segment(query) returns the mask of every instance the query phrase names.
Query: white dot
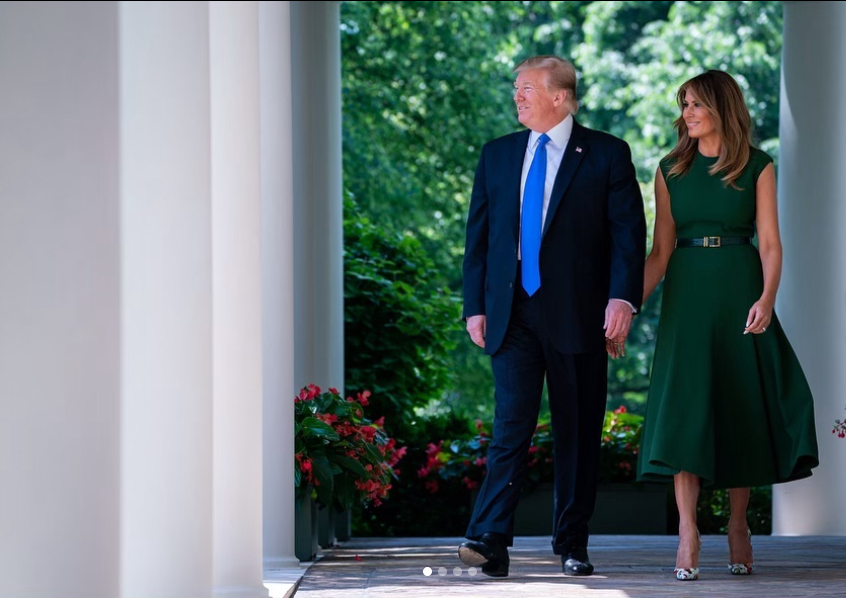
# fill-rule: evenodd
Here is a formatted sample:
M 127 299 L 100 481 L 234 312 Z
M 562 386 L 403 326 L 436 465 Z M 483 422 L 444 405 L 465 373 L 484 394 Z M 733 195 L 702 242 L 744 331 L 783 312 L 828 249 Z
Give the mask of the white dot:
M 470 577 L 475 576 L 477 573 L 477 569 L 474 567 L 469 567 L 467 572 Z
M 453 570 L 453 574 L 456 576 L 461 576 L 462 572 L 462 569 L 459 567 L 455 567 Z
M 431 576 L 433 571 L 432 570 L 431 568 L 427 566 L 427 567 L 424 568 L 423 571 L 424 576 Z
M 438 570 L 438 574 L 441 576 L 446 576 L 447 574 L 447 569 L 444 567 L 440 567 Z

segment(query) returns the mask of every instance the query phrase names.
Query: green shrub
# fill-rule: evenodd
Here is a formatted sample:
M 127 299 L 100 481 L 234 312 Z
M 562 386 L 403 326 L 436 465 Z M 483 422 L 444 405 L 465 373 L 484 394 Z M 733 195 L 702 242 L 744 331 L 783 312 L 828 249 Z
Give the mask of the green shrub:
M 730 514 L 730 503 L 728 490 L 716 490 L 704 488 L 700 493 L 697 516 L 700 533 L 705 534 L 727 534 L 727 526 Z M 769 535 L 772 530 L 772 486 L 751 488 L 749 505 L 747 509 L 747 518 L 751 532 L 756 535 Z
M 407 451 L 400 464 L 398 481 L 394 482 L 389 498 L 380 505 L 361 507 L 354 510 L 353 525 L 353 536 L 398 536 L 415 537 L 438 536 L 463 536 L 470 518 L 471 492 L 462 484 L 445 484 L 434 498 L 425 487 L 426 481 L 418 476 L 418 471 L 428 463 L 427 446 L 433 438 L 444 436 L 452 438 L 469 438 L 472 434 L 472 423 L 450 412 L 425 418 L 417 418 L 413 427 L 409 428 Z
M 344 294 L 345 306 L 345 393 L 353 394 L 370 389 L 374 395 L 369 411 L 374 419 L 384 416 L 389 434 L 405 445 L 414 423 L 416 408 L 422 408 L 433 400 L 441 398 L 451 382 L 451 352 L 455 345 L 453 331 L 461 325 L 459 300 L 446 286 L 442 274 L 422 249 L 420 243 L 411 235 L 390 232 L 362 216 L 353 202 L 349 199 L 345 204 Z

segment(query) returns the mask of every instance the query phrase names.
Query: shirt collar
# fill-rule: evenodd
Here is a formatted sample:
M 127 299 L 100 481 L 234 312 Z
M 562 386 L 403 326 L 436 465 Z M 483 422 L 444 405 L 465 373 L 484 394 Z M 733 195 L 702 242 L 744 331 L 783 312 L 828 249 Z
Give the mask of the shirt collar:
M 565 147 L 572 133 L 574 120 L 572 114 L 569 113 L 564 119 L 546 133 L 549 137 L 552 144 L 559 148 Z M 535 147 L 538 138 L 540 137 L 541 133 L 532 130 L 529 139 L 529 148 Z

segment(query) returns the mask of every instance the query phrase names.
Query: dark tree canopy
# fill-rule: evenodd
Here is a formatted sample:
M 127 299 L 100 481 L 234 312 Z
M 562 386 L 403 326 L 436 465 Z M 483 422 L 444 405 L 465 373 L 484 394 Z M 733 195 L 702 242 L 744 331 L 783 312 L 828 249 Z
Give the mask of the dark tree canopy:
M 348 2 L 341 4 L 344 161 L 344 188 L 370 220 L 386 230 L 407 233 L 417 238 L 453 292 L 460 292 L 465 222 L 473 176 L 482 144 L 493 138 L 519 129 L 511 99 L 512 67 L 528 55 L 553 53 L 572 60 L 579 71 L 580 123 L 613 133 L 629 142 L 644 192 L 650 226 L 653 213 L 652 182 L 658 159 L 672 148 L 677 136 L 671 125 L 677 114 L 674 95 L 681 82 L 709 68 L 722 69 L 735 76 L 744 90 L 762 148 L 777 154 L 778 112 L 782 19 L 781 2 L 442 2 Z M 464 411 L 488 413 L 492 394 L 487 360 L 466 339 L 461 324 L 455 323 L 455 374 L 442 390 L 443 401 Z M 613 363 L 609 380 L 612 399 L 642 402 L 651 357 L 658 302 L 656 298 L 637 320 L 627 358 Z

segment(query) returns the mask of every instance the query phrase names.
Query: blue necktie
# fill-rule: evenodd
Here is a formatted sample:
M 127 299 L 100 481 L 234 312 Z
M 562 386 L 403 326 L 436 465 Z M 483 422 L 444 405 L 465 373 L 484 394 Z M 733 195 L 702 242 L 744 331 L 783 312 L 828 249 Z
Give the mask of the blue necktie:
M 522 285 L 530 297 L 540 288 L 539 255 L 542 228 L 544 188 L 546 176 L 547 156 L 545 145 L 550 139 L 545 133 L 539 137 L 532 162 L 525 183 L 522 207 L 521 234 Z

